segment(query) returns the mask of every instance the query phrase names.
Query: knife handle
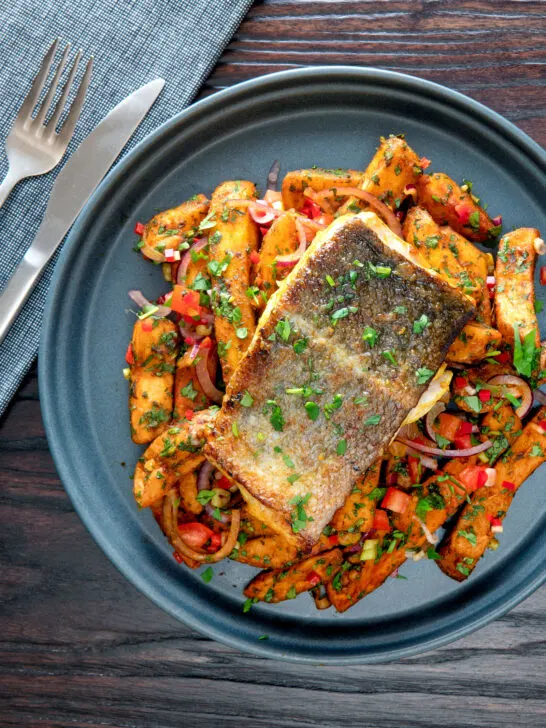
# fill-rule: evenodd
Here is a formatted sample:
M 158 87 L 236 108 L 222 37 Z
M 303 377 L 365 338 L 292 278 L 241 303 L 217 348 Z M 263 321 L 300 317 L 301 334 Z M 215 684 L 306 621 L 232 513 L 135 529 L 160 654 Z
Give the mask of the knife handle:
M 0 294 L 0 344 L 2 343 L 15 319 L 34 288 L 50 256 L 45 256 L 37 250 L 35 245 L 36 239 L 27 251 L 23 259 L 8 282 L 4 289 Z

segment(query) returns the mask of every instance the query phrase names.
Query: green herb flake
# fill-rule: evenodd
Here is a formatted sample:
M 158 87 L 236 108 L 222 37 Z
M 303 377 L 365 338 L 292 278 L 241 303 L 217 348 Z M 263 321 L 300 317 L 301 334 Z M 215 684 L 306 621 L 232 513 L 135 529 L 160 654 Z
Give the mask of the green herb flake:
M 326 282 L 328 283 L 330 287 L 334 288 L 336 285 L 336 284 L 332 276 L 328 274 L 325 278 Z
M 395 366 L 398 366 L 398 363 L 396 359 L 395 352 L 392 350 L 382 351 L 382 356 L 389 362 Z
M 208 584 L 212 579 L 214 575 L 214 573 L 211 567 L 210 566 L 204 571 L 200 574 L 200 575 L 203 581 Z
M 320 408 L 314 401 L 309 401 L 304 404 L 308 416 L 310 420 L 315 421 L 317 420 L 320 414 Z
M 254 404 L 254 399 L 250 393 L 246 389 L 240 401 L 241 406 L 246 407 L 250 407 Z
M 371 415 L 365 420 L 363 424 L 366 426 L 375 426 L 379 424 L 381 420 L 382 416 L 378 414 L 374 415 Z
M 286 479 L 291 485 L 301 478 L 301 474 L 295 473 L 287 477 Z
M 362 336 L 362 340 L 369 344 L 370 348 L 374 348 L 375 345 L 379 336 L 378 332 L 373 328 L 367 325 L 364 329 Z
M 413 332 L 416 334 L 422 334 L 426 327 L 430 325 L 430 320 L 426 314 L 422 314 L 421 317 L 413 322 Z
M 347 443 L 346 439 L 340 439 L 338 443 L 336 448 L 336 452 L 338 456 L 344 456 L 347 450 Z
M 516 322 L 514 325 L 514 353 L 513 360 L 514 366 L 519 374 L 530 378 L 537 367 L 540 356 L 540 349 L 535 346 L 536 335 L 536 331 L 532 330 L 526 334 L 522 342 L 519 331 L 519 326 Z
M 416 370 L 417 382 L 420 385 L 426 384 L 430 379 L 434 376 L 435 372 L 425 367 L 421 367 Z
M 471 396 L 466 396 L 462 398 L 468 406 L 473 411 L 477 413 L 481 412 L 482 406 L 481 402 L 476 394 Z
M 440 560 L 441 557 L 432 545 L 427 549 L 426 554 L 428 559 L 435 560 Z
M 476 533 L 472 530 L 458 530 L 457 535 L 467 540 L 471 545 L 476 546 L 477 542 L 477 538 Z
M 280 320 L 275 327 L 275 331 L 283 341 L 287 342 L 289 340 L 291 333 L 291 326 L 289 321 L 284 320 Z
M 309 339 L 305 338 L 304 339 L 300 339 L 295 341 L 293 345 L 293 348 L 296 354 L 301 354 L 307 348 L 308 344 L 308 340 Z

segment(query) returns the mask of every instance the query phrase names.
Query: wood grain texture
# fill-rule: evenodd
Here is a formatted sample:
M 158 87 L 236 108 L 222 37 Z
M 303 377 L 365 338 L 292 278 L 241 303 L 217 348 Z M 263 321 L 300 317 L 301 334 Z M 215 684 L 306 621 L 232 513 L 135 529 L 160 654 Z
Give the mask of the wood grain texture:
M 164 614 L 121 577 L 85 531 L 62 488 L 49 453 L 41 419 L 35 369 L 0 423 L 0 726 L 94 728 L 100 726 L 142 728 L 152 726 L 206 728 L 219 725 L 243 727 L 326 726 L 350 728 L 533 727 L 546 726 L 546 587 L 539 591 L 513 611 L 477 633 L 435 652 L 381 666 L 343 667 L 299 666 L 245 655 L 204 638 Z M 273 71 L 307 65 L 336 64 L 368 65 L 411 73 L 459 89 L 505 115 L 542 145 L 546 145 L 545 2 L 447 1 L 442 2 L 270 0 L 256 3 L 203 90 L 203 97 L 223 87 Z

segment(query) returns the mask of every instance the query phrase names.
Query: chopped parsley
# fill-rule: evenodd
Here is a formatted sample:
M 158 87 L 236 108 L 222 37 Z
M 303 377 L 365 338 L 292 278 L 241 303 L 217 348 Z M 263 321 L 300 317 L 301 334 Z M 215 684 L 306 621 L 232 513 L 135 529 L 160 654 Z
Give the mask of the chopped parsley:
M 246 389 L 240 401 L 241 406 L 246 407 L 250 407 L 254 404 L 254 399 L 250 393 Z
M 299 354 L 304 352 L 308 345 L 308 340 L 309 339 L 305 338 L 304 339 L 300 339 L 295 341 L 293 345 L 293 348 L 296 354 Z
M 534 444 L 530 452 L 530 456 L 533 457 L 544 457 L 544 453 L 542 449 L 538 444 Z
M 292 529 L 294 533 L 298 533 L 306 527 L 307 523 L 313 520 L 312 518 L 308 516 L 305 510 L 305 506 L 311 497 L 311 493 L 307 493 L 305 496 L 301 495 L 296 496 L 289 501 L 290 505 L 294 505 L 295 509 L 291 513 Z
M 463 397 L 463 400 L 468 406 L 471 410 L 477 413 L 481 412 L 482 407 L 481 402 L 476 394 L 475 395 L 467 396 Z
M 364 329 L 362 336 L 362 340 L 368 343 L 372 349 L 375 345 L 379 336 L 378 332 L 373 328 L 367 325 Z
M 287 477 L 286 479 L 291 485 L 301 478 L 301 474 L 295 473 Z
M 537 367 L 540 354 L 540 349 L 536 347 L 535 343 L 536 335 L 536 331 L 532 330 L 526 334 L 522 342 L 519 331 L 519 325 L 514 323 L 514 353 L 513 360 L 514 366 L 519 374 L 530 378 Z
M 186 386 L 182 388 L 180 392 L 182 396 L 194 401 L 198 394 L 198 392 L 193 386 L 192 380 Z
M 422 314 L 421 317 L 413 322 L 413 333 L 418 334 L 422 334 L 426 327 L 430 325 L 430 320 L 426 314 Z
M 416 370 L 417 382 L 420 385 L 427 383 L 434 375 L 435 372 L 425 367 L 421 367 Z
M 283 341 L 287 342 L 289 340 L 291 333 L 291 326 L 289 321 L 284 320 L 280 320 L 275 327 L 275 331 Z
M 336 452 L 338 456 L 342 456 L 346 454 L 347 448 L 347 443 L 346 439 L 340 439 L 338 443 L 336 448 Z
M 231 253 L 227 253 L 223 260 L 221 261 L 212 260 L 208 262 L 207 267 L 208 271 L 214 276 L 217 277 L 221 276 L 223 272 L 227 269 L 232 259 Z M 219 235 L 219 233 L 215 233 L 215 235 Z M 211 243 L 212 241 L 212 235 L 211 237 Z
M 465 538 L 471 545 L 476 546 L 477 542 L 477 538 L 476 533 L 472 530 L 458 530 L 457 533 L 460 537 Z
M 211 567 L 210 566 L 202 572 L 200 576 L 204 582 L 208 584 L 212 579 L 214 575 L 214 573 Z
M 304 404 L 308 416 L 311 421 L 316 421 L 320 414 L 320 408 L 314 401 L 309 401 Z
M 374 414 L 376 415 L 371 415 L 365 420 L 363 424 L 367 426 L 375 426 L 379 424 L 382 416 L 378 414 Z
M 273 427 L 276 431 L 282 431 L 285 423 L 281 408 L 274 400 L 268 400 L 264 408 L 264 414 L 270 413 L 270 422 Z
M 382 356 L 388 361 L 395 366 L 398 366 L 398 363 L 396 359 L 395 352 L 392 350 L 382 351 Z

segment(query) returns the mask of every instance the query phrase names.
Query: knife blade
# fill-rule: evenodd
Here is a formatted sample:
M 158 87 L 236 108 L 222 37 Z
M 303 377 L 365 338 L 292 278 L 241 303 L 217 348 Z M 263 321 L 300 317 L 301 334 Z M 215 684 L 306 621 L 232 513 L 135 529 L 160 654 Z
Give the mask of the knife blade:
M 64 166 L 56 178 L 44 216 L 33 242 L 0 295 L 0 343 L 2 342 L 13 322 L 35 286 L 46 265 L 59 246 L 89 198 L 117 158 L 156 100 L 165 83 L 164 79 L 155 79 L 132 93 L 111 110 L 82 142 Z

